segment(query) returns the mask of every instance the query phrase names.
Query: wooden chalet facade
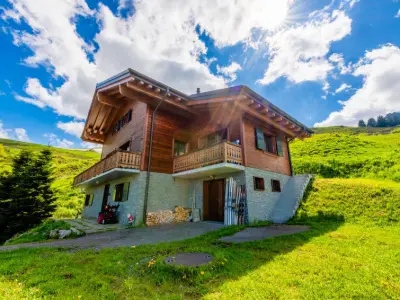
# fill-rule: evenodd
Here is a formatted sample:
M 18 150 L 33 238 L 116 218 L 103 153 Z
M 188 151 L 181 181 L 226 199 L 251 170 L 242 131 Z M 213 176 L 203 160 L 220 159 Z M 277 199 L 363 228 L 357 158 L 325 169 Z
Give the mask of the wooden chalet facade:
M 177 205 L 192 207 L 194 196 L 203 218 L 211 213 L 205 211 L 205 206 L 213 199 L 207 199 L 205 183 L 236 175 L 243 184 L 255 172 L 264 179 L 275 177 L 284 182 L 292 176 L 292 172 L 288 142 L 292 139 L 309 137 L 312 132 L 302 124 L 285 113 L 246 86 L 238 86 L 189 96 L 135 71 L 130 69 L 97 85 L 82 135 L 84 141 L 98 143 L 103 145 L 101 161 L 75 177 L 74 185 L 85 189 L 93 201 L 85 203 L 84 217 L 96 217 L 103 206 L 111 202 L 122 202 L 121 222 L 125 222 L 125 215 L 131 214 L 135 216 L 137 224 L 142 222 L 144 213 L 165 209 L 172 209 Z M 129 188 L 122 193 L 117 192 L 121 182 L 129 182 Z M 254 220 L 268 218 L 257 216 Z M 265 189 L 266 194 L 272 192 Z

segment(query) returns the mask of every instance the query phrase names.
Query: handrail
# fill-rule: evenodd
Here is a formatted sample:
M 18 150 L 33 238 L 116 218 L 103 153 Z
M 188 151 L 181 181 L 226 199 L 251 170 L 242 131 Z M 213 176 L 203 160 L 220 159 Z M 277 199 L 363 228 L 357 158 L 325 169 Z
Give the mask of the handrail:
M 213 145 L 206 148 L 196 150 L 174 158 L 173 172 L 175 173 L 185 171 L 219 163 L 226 162 L 237 164 L 243 164 L 242 157 L 242 151 L 241 146 L 230 142 L 225 141 Z
M 85 170 L 79 174 L 74 178 L 74 185 L 90 179 L 101 174 L 106 172 L 112 169 L 117 168 L 139 169 L 141 161 L 141 153 L 137 152 L 132 152 L 121 150 L 117 150 L 112 153 L 89 168 Z

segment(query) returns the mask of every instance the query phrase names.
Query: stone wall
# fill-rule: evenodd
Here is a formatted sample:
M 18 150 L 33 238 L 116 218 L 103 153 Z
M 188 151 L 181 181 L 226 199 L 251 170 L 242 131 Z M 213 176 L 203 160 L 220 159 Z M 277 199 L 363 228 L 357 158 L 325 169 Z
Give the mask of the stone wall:
M 244 172 L 247 190 L 247 196 L 248 210 L 249 222 L 252 223 L 259 221 L 268 220 L 274 208 L 276 203 L 280 197 L 281 193 L 276 192 L 272 192 L 271 183 L 271 179 L 280 180 L 282 193 L 284 188 L 290 177 L 286 175 L 275 173 L 258 169 L 250 168 L 246 167 Z M 254 181 L 253 177 L 260 177 L 264 178 L 265 187 L 265 191 L 258 191 L 254 190 Z

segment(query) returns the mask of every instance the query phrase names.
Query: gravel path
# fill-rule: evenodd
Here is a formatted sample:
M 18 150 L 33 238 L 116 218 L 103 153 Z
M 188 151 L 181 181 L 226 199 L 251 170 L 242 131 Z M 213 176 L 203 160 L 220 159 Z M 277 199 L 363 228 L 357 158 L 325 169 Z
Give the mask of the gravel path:
M 30 243 L 7 246 L 0 246 L 0 250 L 12 250 L 22 248 L 53 247 L 58 247 L 84 249 L 94 249 L 111 248 L 123 246 L 131 246 L 145 244 L 153 244 L 183 240 L 201 235 L 210 231 L 216 230 L 224 226 L 220 223 L 204 222 L 200 222 L 198 223 L 187 223 L 166 225 L 162 226 L 127 229 L 90 234 L 79 238 L 38 243 Z

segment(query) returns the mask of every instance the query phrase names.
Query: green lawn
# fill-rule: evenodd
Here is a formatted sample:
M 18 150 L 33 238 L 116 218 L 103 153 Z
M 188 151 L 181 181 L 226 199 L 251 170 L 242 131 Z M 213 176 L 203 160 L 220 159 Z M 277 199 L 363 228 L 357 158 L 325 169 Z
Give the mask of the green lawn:
M 217 241 L 220 236 L 230 234 L 240 229 L 235 227 L 225 228 L 191 240 L 157 245 L 145 245 L 132 248 L 127 247 L 97 251 L 90 250 L 72 251 L 56 249 L 22 249 L 10 252 L 0 253 L 0 297 L 11 299 L 52 297 L 62 299 L 91 299 L 136 298 L 179 299 L 186 298 L 236 299 L 240 298 L 297 299 L 345 298 L 396 299 L 400 297 L 400 226 L 397 221 L 400 209 L 400 188 L 398 184 L 384 181 L 377 183 L 371 180 L 316 179 L 292 223 L 312 225 L 311 231 L 298 234 L 236 245 L 227 244 Z M 215 256 L 215 261 L 207 266 L 193 269 L 172 267 L 163 263 L 164 257 L 186 251 L 205 251 Z M 335 191 L 346 191 L 345 196 L 331 194 Z M 365 198 L 371 199 L 373 205 L 366 204 Z

